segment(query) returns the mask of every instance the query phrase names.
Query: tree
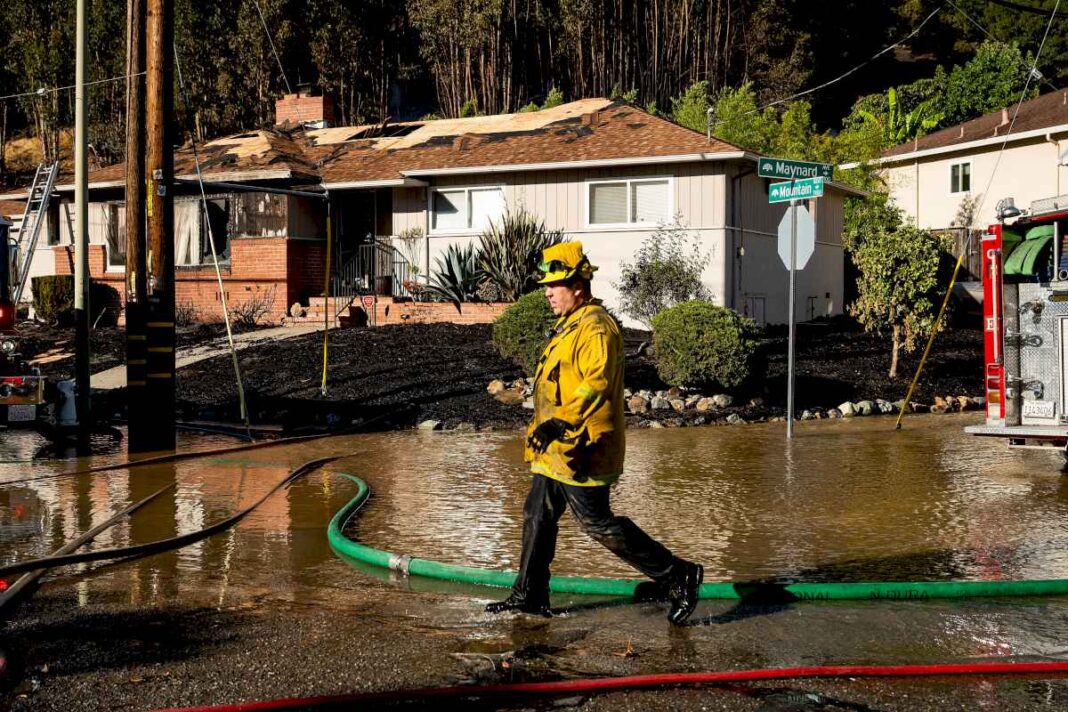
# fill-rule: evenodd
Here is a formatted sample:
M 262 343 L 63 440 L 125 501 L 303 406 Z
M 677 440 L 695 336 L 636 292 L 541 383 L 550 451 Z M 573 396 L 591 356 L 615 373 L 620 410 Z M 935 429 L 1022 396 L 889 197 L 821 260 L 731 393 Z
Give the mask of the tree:
M 893 146 L 920 136 L 934 128 L 941 122 L 943 115 L 934 110 L 932 101 L 923 102 L 908 112 L 904 109 L 895 89 L 891 88 L 887 95 L 887 111 L 882 117 L 866 110 L 859 111 L 863 118 L 879 126 L 884 148 Z
M 701 280 L 702 273 L 710 258 L 710 254 L 702 252 L 699 237 L 689 235 L 681 223 L 678 215 L 671 224 L 660 224 L 655 232 L 644 241 L 635 255 L 632 263 L 620 262 L 620 280 L 612 284 L 620 293 L 620 310 L 649 327 L 654 316 L 671 306 L 694 299 L 706 299 L 709 295 Z
M 944 125 L 954 125 L 1002 108 L 1015 105 L 1019 100 L 1034 58 L 1030 55 L 1024 56 L 1017 46 L 987 41 L 979 46 L 974 56 L 962 66 L 955 66 L 945 79 L 938 107 L 944 117 Z M 1027 98 L 1032 98 L 1038 94 L 1038 83 L 1031 80 Z
M 891 354 L 889 377 L 896 379 L 900 350 L 913 351 L 918 339 L 928 335 L 934 327 L 939 287 L 939 269 L 946 246 L 942 239 L 903 220 L 901 211 L 884 196 L 877 196 L 868 199 L 852 201 L 847 209 L 844 244 L 860 274 L 857 284 L 859 295 L 857 300 L 849 306 L 849 311 L 868 332 L 891 335 Z
M 714 104 L 712 133 L 715 137 L 737 146 L 759 153 L 770 153 L 778 136 L 779 130 L 778 119 L 773 109 L 758 110 L 756 95 L 751 82 L 747 82 L 735 89 L 726 87 L 717 95 Z
M 708 127 L 708 112 L 710 105 L 709 86 L 707 81 L 699 81 L 691 85 L 679 96 L 671 99 L 671 117 L 675 123 L 698 132 L 705 133 Z

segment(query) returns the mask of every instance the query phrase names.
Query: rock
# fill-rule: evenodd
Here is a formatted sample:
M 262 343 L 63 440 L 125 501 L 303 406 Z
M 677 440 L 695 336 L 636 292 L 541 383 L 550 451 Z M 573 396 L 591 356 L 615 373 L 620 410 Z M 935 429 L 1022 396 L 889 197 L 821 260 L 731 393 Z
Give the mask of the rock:
M 508 389 L 494 395 L 496 400 L 507 405 L 518 405 L 523 403 L 525 399 L 525 396 L 522 390 Z
M 289 316 L 299 318 L 306 316 L 307 312 L 306 308 L 298 302 L 294 302 L 289 309 Z
M 528 397 L 524 400 L 522 405 L 524 409 L 534 410 L 534 405 L 533 398 Z
M 719 394 L 712 397 L 714 404 L 719 408 L 725 408 L 730 407 L 733 403 L 733 397 L 727 394 Z
M 735 413 L 729 414 L 726 419 L 726 422 L 731 425 L 745 424 L 747 421 L 739 415 Z
M 627 399 L 631 398 L 633 395 L 632 391 L 628 388 L 624 388 L 624 398 Z
M 785 417 L 779 416 L 775 416 L 771 418 L 770 418 L 768 422 L 777 423 L 781 422 L 785 422 Z
M 507 388 L 503 381 L 499 379 L 495 379 L 489 383 L 486 390 L 491 395 L 497 396 L 496 395 L 506 390 Z
M 930 406 L 930 413 L 935 414 L 943 414 L 948 412 L 949 408 L 944 400 L 942 404 L 935 403 L 937 404 Z
M 670 402 L 665 398 L 657 394 L 651 401 L 650 405 L 652 410 L 666 410 L 671 408 Z
M 695 406 L 696 410 L 703 413 L 712 410 L 715 406 L 713 399 L 708 397 L 703 397 L 698 400 Z
M 703 415 L 699 415 L 693 419 L 692 424 L 695 425 L 704 425 L 708 423 L 709 419 Z
M 764 406 L 764 399 L 759 397 L 755 398 L 749 399 L 748 406 L 755 408 Z
M 652 429 L 661 429 L 665 427 L 662 423 L 655 421 L 653 421 L 649 423 L 649 427 Z
M 817 419 L 817 416 L 810 410 L 806 409 L 801 413 L 800 420 L 804 421 Z
M 666 392 L 662 390 L 660 390 L 655 392 L 655 397 L 662 397 L 660 398 L 666 397 Z
M 638 394 L 647 400 L 651 401 L 653 394 L 649 390 L 643 389 Z
M 511 387 L 517 389 L 521 390 L 526 389 L 527 385 L 527 381 L 522 377 L 517 379 L 513 382 Z
M 465 422 L 461 422 L 456 426 L 455 430 L 459 432 L 468 432 L 476 430 L 476 427 L 471 423 Z
M 857 410 L 852 402 L 847 401 L 839 405 L 837 409 L 842 417 L 845 418 L 853 417 L 857 414 Z
M 938 407 L 941 410 L 938 412 L 944 412 L 952 408 L 952 403 L 945 398 L 939 396 L 935 396 L 934 401 L 932 408 L 932 413 L 934 407 Z
M 907 407 L 906 406 L 904 399 L 902 399 L 892 403 L 894 410 L 893 412 L 899 412 Z M 906 411 L 906 413 L 912 411 L 910 406 Z
M 862 416 L 868 416 L 873 414 L 876 410 L 875 403 L 869 400 L 863 400 L 855 403 L 856 414 Z
M 881 399 L 877 399 L 875 403 L 877 411 L 883 414 L 890 414 L 895 412 L 894 405 L 888 401 Z
M 649 412 L 650 405 L 648 400 L 640 395 L 630 397 L 627 401 L 627 406 L 631 413 L 642 414 Z
M 679 418 L 670 418 L 665 421 L 666 427 L 671 428 L 676 428 L 685 426 L 685 421 Z
M 701 396 L 697 394 L 688 396 L 685 400 L 685 404 L 687 408 L 692 408 L 701 400 Z
M 442 422 L 437 420 L 426 420 L 419 423 L 417 427 L 418 430 L 425 430 L 432 431 L 441 430 L 443 426 Z
M 686 409 L 686 402 L 681 398 L 669 398 L 669 402 L 672 408 L 677 412 L 684 412 Z
M 682 395 L 682 389 L 677 386 L 673 386 L 666 392 L 666 396 L 670 398 L 674 397 L 678 397 Z
M 959 410 L 964 411 L 974 408 L 972 404 L 972 399 L 967 396 L 959 396 L 955 398 Z
M 839 419 L 843 417 L 841 410 L 836 408 L 832 408 L 827 411 L 826 415 L 828 419 Z

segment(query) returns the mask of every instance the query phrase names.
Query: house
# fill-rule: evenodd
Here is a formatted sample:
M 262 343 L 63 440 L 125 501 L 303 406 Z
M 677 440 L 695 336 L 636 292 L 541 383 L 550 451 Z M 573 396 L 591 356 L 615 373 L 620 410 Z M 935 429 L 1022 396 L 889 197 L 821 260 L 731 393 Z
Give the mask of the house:
M 217 309 L 219 296 L 213 271 L 206 265 L 207 225 L 215 220 L 217 247 L 229 256 L 224 278 L 230 303 L 274 290 L 273 318 L 282 318 L 288 305 L 313 303 L 322 292 L 327 208 L 333 228 L 332 293 L 343 300 L 376 293 L 382 304 L 406 297 L 411 265 L 395 246 L 396 235 L 419 231 L 418 272 L 426 276 L 449 245 L 476 242 L 481 231 L 509 209 L 525 209 L 584 245 L 599 270 L 594 293 L 616 308 L 621 263 L 629 260 L 658 225 L 678 220 L 710 257 L 702 278 L 715 302 L 738 310 L 765 324 L 787 321 L 788 275 L 777 254 L 777 229 L 787 207 L 768 204 L 767 180 L 755 176 L 756 155 L 622 103 L 603 99 L 586 99 L 531 113 L 330 128 L 329 101 L 302 93 L 279 103 L 281 127 L 214 140 L 201 148 L 204 177 L 208 184 L 207 222 L 194 184 L 181 183 L 176 206 L 179 304 L 188 299 L 204 314 Z M 831 182 L 824 197 L 807 204 L 816 222 L 816 253 L 798 276 L 797 317 L 801 320 L 843 312 L 842 206 L 851 189 Z M 122 285 L 122 165 L 90 174 L 92 273 Z M 194 177 L 191 151 L 187 146 L 176 153 L 176 173 L 186 181 Z M 68 232 L 58 237 L 56 268 L 65 272 L 69 263 Z
M 919 227 L 939 231 L 953 228 L 962 232 L 979 230 L 996 221 L 996 207 L 1001 198 L 1013 198 L 1017 207 L 1027 209 L 1033 201 L 1058 196 L 1068 191 L 1068 91 L 1054 91 L 1022 103 L 1013 123 L 1014 105 L 930 134 L 891 148 L 873 163 L 879 166 L 893 200 Z M 979 255 L 970 255 L 968 271 L 978 275 Z

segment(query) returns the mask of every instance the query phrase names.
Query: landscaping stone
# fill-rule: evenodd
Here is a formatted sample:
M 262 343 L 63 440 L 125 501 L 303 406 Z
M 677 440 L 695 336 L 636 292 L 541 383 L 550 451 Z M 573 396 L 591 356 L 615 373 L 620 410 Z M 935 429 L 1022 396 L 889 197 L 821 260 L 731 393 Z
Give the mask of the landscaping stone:
M 930 407 L 930 413 L 935 414 L 943 414 L 949 411 L 949 406 L 944 401 L 940 404 L 936 403 Z
M 747 421 L 739 415 L 735 413 L 729 414 L 726 419 L 726 422 L 731 425 L 745 424 Z
M 627 406 L 631 413 L 642 414 L 649 412 L 650 404 L 648 400 L 640 395 L 630 397 L 627 401 Z
M 672 408 L 677 412 L 684 412 L 686 409 L 686 403 L 683 399 L 679 398 L 670 398 L 669 402 Z
M 696 411 L 704 413 L 712 410 L 715 406 L 713 399 L 708 397 L 703 397 L 698 400 L 695 406 Z
M 725 408 L 730 407 L 733 403 L 733 397 L 727 394 L 719 394 L 712 397 L 714 404 L 719 408 Z
M 534 410 L 534 405 L 533 398 L 527 397 L 523 402 L 523 408 L 525 409 Z
M 852 402 L 846 401 L 838 406 L 837 410 L 838 410 L 842 418 L 849 418 L 857 415 L 857 410 Z
M 665 427 L 663 424 L 657 421 L 651 421 L 648 426 L 652 429 L 661 429 Z
M 874 402 L 879 413 L 886 414 L 892 414 L 895 410 L 894 405 L 888 401 L 882 399 L 878 399 Z
M 817 416 L 810 410 L 805 409 L 801 414 L 800 420 L 804 421 L 817 419 Z
M 671 408 L 670 402 L 664 396 L 656 395 L 651 401 L 651 409 L 655 411 L 658 410 L 667 410 Z
M 875 403 L 869 400 L 858 401 L 855 405 L 856 414 L 862 416 L 868 416 L 873 414 L 876 410 Z
M 495 379 L 489 383 L 486 390 L 491 395 L 496 395 L 506 390 L 507 387 L 503 381 L 499 379 Z
M 441 430 L 443 426 L 442 422 L 437 420 L 426 420 L 418 423 L 417 429 L 422 430 L 427 430 L 432 431 Z
M 749 399 L 748 406 L 754 408 L 763 407 L 765 403 L 764 399 L 759 397 L 755 398 Z
M 839 419 L 843 417 L 841 410 L 836 408 L 832 408 L 827 411 L 826 415 L 828 419 Z
M 701 400 L 701 396 L 697 394 L 688 396 L 685 400 L 685 404 L 687 408 L 692 408 Z
M 666 396 L 670 398 L 675 397 L 679 397 L 683 393 L 681 388 L 677 386 L 673 386 L 666 391 Z
M 904 409 L 908 412 L 912 410 L 910 405 L 906 410 L 906 406 L 904 399 L 902 399 L 891 403 L 894 408 L 894 412 L 899 412 Z

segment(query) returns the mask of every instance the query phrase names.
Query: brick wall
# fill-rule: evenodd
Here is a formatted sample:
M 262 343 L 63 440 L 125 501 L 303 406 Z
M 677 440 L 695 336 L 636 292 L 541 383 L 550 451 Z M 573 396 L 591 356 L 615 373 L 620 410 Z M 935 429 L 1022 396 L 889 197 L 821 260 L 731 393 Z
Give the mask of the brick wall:
M 389 298 L 379 297 L 376 307 L 376 325 L 412 323 L 441 323 L 474 324 L 492 323 L 512 303 L 470 303 L 461 305 L 462 309 L 459 313 L 455 306 L 449 303 L 415 302 L 406 301 L 394 302 Z

